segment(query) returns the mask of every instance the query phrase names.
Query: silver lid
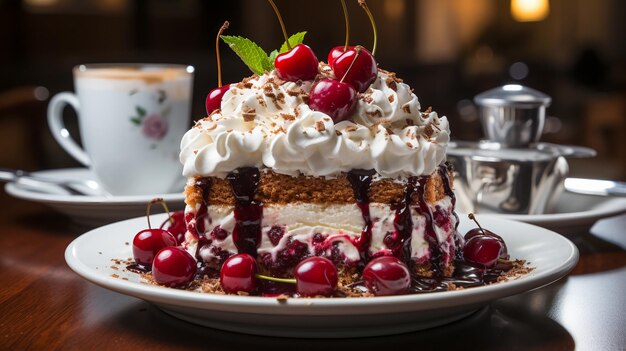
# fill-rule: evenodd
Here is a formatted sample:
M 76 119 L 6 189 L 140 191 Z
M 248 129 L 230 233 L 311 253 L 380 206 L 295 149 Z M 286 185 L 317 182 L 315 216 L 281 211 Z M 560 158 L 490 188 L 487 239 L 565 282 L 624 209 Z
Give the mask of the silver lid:
M 551 101 L 551 97 L 541 92 L 534 89 L 517 84 L 510 84 L 489 90 L 478 95 L 474 99 L 475 103 L 480 106 L 497 107 L 538 107 L 542 106 L 546 107 L 550 105 Z

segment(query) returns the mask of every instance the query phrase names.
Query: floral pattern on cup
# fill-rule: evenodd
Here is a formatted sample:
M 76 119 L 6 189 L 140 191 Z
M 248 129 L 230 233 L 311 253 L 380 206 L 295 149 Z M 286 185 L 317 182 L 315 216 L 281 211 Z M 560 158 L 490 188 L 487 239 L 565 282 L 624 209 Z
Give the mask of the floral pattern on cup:
M 169 110 L 167 109 L 161 114 L 155 112 L 148 114 L 145 108 L 136 105 L 135 111 L 137 115 L 130 117 L 130 121 L 134 124 L 141 127 L 142 134 L 147 138 L 157 141 L 161 140 L 167 135 L 168 125 L 165 115 Z

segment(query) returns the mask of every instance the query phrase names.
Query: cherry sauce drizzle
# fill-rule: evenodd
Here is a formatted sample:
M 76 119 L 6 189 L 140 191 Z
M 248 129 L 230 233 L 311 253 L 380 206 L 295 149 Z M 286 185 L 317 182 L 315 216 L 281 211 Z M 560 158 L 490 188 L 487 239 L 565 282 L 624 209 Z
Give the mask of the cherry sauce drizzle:
M 256 257 L 257 255 L 257 248 L 261 241 L 261 223 L 263 215 L 263 204 L 255 200 L 255 196 L 257 191 L 260 178 L 260 172 L 258 168 L 252 167 L 239 168 L 237 171 L 230 173 L 227 177 L 231 186 L 232 192 L 235 198 L 235 204 L 234 215 L 236 222 L 232 235 L 234 243 L 237 248 L 239 253 L 246 253 Z

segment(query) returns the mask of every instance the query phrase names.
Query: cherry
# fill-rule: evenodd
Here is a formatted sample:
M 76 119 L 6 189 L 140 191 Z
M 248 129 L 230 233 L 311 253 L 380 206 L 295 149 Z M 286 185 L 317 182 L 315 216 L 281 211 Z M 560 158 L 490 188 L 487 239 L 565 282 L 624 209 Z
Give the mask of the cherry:
M 224 95 L 230 88 L 230 84 L 218 87 L 210 91 L 206 98 L 205 104 L 207 115 L 209 115 L 216 110 L 221 109 L 221 102 Z
M 353 49 L 356 47 L 354 46 L 348 46 L 347 48 L 344 46 L 336 46 L 329 52 L 327 60 L 328 60 L 328 63 L 332 70 L 333 68 L 334 70 L 334 64 L 336 59 L 348 50 Z
M 280 13 L 273 0 L 268 0 L 274 11 L 279 21 L 285 40 L 285 42 L 289 50 L 286 52 L 278 55 L 275 59 L 274 64 L 276 72 L 280 78 L 287 81 L 310 80 L 314 79 L 318 72 L 318 60 L 315 54 L 311 48 L 303 43 L 292 47 L 288 39 L 287 33 Z
M 466 242 L 463 248 L 463 253 L 465 258 L 468 262 L 476 264 L 483 267 L 488 268 L 495 266 L 503 251 L 503 247 L 499 240 L 493 237 L 487 236 L 474 236 Z
M 277 74 L 282 79 L 287 81 L 310 80 L 314 79 L 318 72 L 318 60 L 313 51 L 310 47 L 304 44 L 298 44 L 289 51 L 277 56 L 274 63 Z
M 502 247 L 502 252 L 500 258 L 505 259 L 509 259 L 508 250 L 506 244 L 503 238 L 489 230 L 478 228 L 473 228 L 465 234 L 464 238 L 466 242 L 475 237 L 490 237 L 495 239 L 499 241 Z
M 250 254 L 236 254 L 225 260 L 220 271 L 220 284 L 223 290 L 227 293 L 234 293 L 243 292 L 250 293 L 255 289 L 256 285 L 255 277 L 257 270 L 256 260 Z
M 150 221 L 150 210 L 152 205 L 159 202 L 165 209 L 169 213 L 167 206 L 162 198 L 155 198 L 148 203 L 146 209 L 146 216 L 148 224 L 148 229 L 142 230 L 134 236 L 132 249 L 134 259 L 137 264 L 149 268 L 152 264 L 153 260 L 157 252 L 166 247 L 178 245 L 176 239 L 169 231 L 162 229 L 152 229 Z
M 224 95 L 230 88 L 230 84 L 222 86 L 221 68 L 221 64 L 219 46 L 219 41 L 221 34 L 229 27 L 229 22 L 225 21 L 223 25 L 220 28 L 216 37 L 216 57 L 217 61 L 218 81 L 218 87 L 210 91 L 205 100 L 205 104 L 207 115 L 209 115 L 214 111 L 221 108 L 221 102 Z
M 339 81 L 325 78 L 315 83 L 309 94 L 309 105 L 311 109 L 322 112 L 328 115 L 337 123 L 347 118 L 353 111 L 356 105 L 356 91 L 349 84 Z
M 294 274 L 296 281 L 296 292 L 302 296 L 311 297 L 320 295 L 323 296 L 330 296 L 336 290 L 338 281 L 337 270 L 335 266 L 329 259 L 318 256 L 313 256 L 302 261 L 295 267 Z
M 335 59 L 340 56 L 349 49 L 353 49 L 355 46 L 349 46 L 349 35 L 350 31 L 349 22 L 349 17 L 346 5 L 345 0 L 341 0 L 341 3 L 345 21 L 345 43 L 343 46 L 339 46 L 335 47 L 329 52 L 328 57 L 328 63 L 332 70 L 333 68 Z
M 152 272 L 154 280 L 158 283 L 170 287 L 180 287 L 192 281 L 197 269 L 197 263 L 193 257 L 186 251 L 179 247 L 166 247 L 157 253 L 152 264 Z
M 407 292 L 411 284 L 410 273 L 406 265 L 394 256 L 381 256 L 369 262 L 363 270 L 363 277 L 365 284 L 369 291 L 378 296 L 382 296 L 403 294 Z
M 133 244 L 132 249 L 135 262 L 140 265 L 146 267 L 150 267 L 156 254 L 163 248 L 177 245 L 177 241 L 173 235 L 167 231 L 162 229 L 145 229 L 136 234 L 133 240 Z
M 357 58 L 357 47 L 354 47 L 347 50 L 334 60 L 332 67 L 336 77 L 345 77 L 341 80 L 351 85 L 360 93 L 365 92 L 377 76 L 377 64 L 372 54 L 366 49 L 361 47 L 360 54 Z
M 183 210 L 173 212 L 170 217 L 160 225 L 160 229 L 166 230 L 174 236 L 178 245 L 180 245 L 184 242 L 186 230 L 185 215 Z
M 489 230 L 482 228 L 476 219 L 473 213 L 471 213 L 467 216 L 477 224 L 478 228 L 474 228 L 470 230 L 466 233 L 464 237 L 465 241 L 469 241 L 472 238 L 476 236 L 486 236 L 494 238 L 498 240 L 501 244 L 503 249 L 501 253 L 500 258 L 507 260 L 509 259 L 508 249 L 505 242 L 502 237 L 496 234 Z

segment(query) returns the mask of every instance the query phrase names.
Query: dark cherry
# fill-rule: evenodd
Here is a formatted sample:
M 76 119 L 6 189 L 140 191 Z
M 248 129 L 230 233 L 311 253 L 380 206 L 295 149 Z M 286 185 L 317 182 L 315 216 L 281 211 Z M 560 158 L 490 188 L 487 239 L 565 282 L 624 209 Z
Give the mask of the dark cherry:
M 410 273 L 406 265 L 394 256 L 383 256 L 372 260 L 366 266 L 363 271 L 363 277 L 365 284 L 369 291 L 378 296 L 397 295 L 406 293 L 410 287 L 411 282 Z
M 352 47 L 340 55 L 334 60 L 333 69 L 336 78 L 351 85 L 360 93 L 365 92 L 372 83 L 376 79 L 378 70 L 376 61 L 370 52 L 366 49 L 361 47 L 359 56 L 355 59 L 357 52 L 356 48 Z M 350 67 L 353 61 L 355 61 L 351 68 Z
M 227 293 L 234 293 L 243 292 L 250 293 L 255 289 L 256 285 L 255 276 L 257 272 L 257 266 L 256 261 L 250 254 L 236 254 L 225 260 L 220 271 L 220 283 L 223 289 Z
M 477 228 L 473 228 L 466 233 L 464 237 L 465 241 L 469 241 L 472 238 L 478 236 L 485 236 L 494 238 L 498 240 L 501 244 L 503 249 L 500 258 L 505 259 L 509 259 L 508 250 L 505 242 L 502 237 L 489 230 L 485 229 Z
M 328 55 L 328 63 L 332 70 L 334 68 L 334 64 L 336 59 L 340 56 L 346 51 L 344 45 L 340 46 L 337 46 L 332 49 L 331 50 Z M 356 47 L 354 46 L 350 46 L 349 45 L 348 50 L 353 49 Z M 338 77 L 339 80 L 342 77 Z
M 132 250 L 134 259 L 137 264 L 145 267 L 149 267 L 152 265 L 155 255 L 162 249 L 171 246 L 176 246 L 177 242 L 174 236 L 164 229 L 158 229 L 146 229 L 141 231 L 134 236 Z
M 299 295 L 307 297 L 320 296 L 330 296 L 337 288 L 338 279 L 337 270 L 335 266 L 329 259 L 318 256 L 313 256 L 302 261 L 295 267 L 294 274 L 296 281 L 296 290 Z
M 298 44 L 289 51 L 277 56 L 274 63 L 276 72 L 280 78 L 287 81 L 310 80 L 314 79 L 318 72 L 318 60 L 315 54 L 311 48 L 304 44 Z
M 210 91 L 206 98 L 205 104 L 206 108 L 207 115 L 209 115 L 216 110 L 221 109 L 221 102 L 224 95 L 230 88 L 230 83 L 216 88 Z
M 495 266 L 502 253 L 504 247 L 498 239 L 490 236 L 481 235 L 472 237 L 466 242 L 463 248 L 463 254 L 466 261 L 470 262 L 482 267 L 489 268 Z
M 352 86 L 346 83 L 325 78 L 316 83 L 312 88 L 309 97 L 309 105 L 311 109 L 322 112 L 328 115 L 337 123 L 349 117 L 353 111 L 356 105 L 356 92 Z
M 183 210 L 182 210 L 171 213 L 171 218 L 169 218 L 161 224 L 160 229 L 166 230 L 174 236 L 177 242 L 177 245 L 180 245 L 184 242 L 186 230 L 185 214 Z
M 185 285 L 192 281 L 196 273 L 197 267 L 197 263 L 193 257 L 186 251 L 179 247 L 166 247 L 157 253 L 152 264 L 152 272 L 154 280 L 158 283 L 170 287 L 180 287 Z

